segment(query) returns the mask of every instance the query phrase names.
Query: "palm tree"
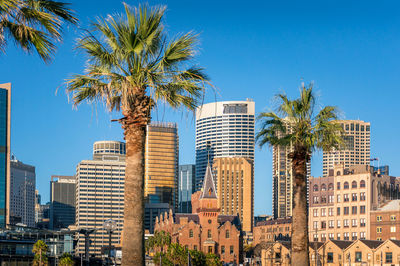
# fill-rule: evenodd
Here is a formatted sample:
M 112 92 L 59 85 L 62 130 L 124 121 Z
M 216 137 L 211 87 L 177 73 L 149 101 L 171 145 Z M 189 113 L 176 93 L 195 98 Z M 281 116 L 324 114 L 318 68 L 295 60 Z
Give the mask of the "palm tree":
M 34 253 L 35 253 L 33 264 L 34 265 L 42 266 L 43 265 L 47 265 L 47 257 L 46 252 L 47 254 L 48 246 L 42 240 L 38 240 L 34 245 L 32 251 Z
M 281 94 L 277 95 L 277 99 L 281 102 L 276 112 L 263 112 L 258 116 L 258 120 L 262 123 L 261 128 L 256 137 L 256 140 L 261 147 L 267 144 L 281 146 L 292 147 L 292 152 L 288 153 L 292 163 L 293 183 L 293 188 L 292 235 L 291 239 L 292 251 L 292 265 L 300 266 L 309 264 L 308 251 L 308 222 L 307 199 L 307 164 L 310 160 L 313 151 L 317 149 L 330 150 L 334 148 L 339 148 L 343 142 L 342 137 L 342 129 L 339 123 L 335 122 L 337 119 L 337 111 L 336 107 L 330 106 L 325 107 L 315 115 L 315 98 L 312 83 L 306 88 L 303 83 L 300 90 L 300 98 L 293 100 L 288 99 L 287 95 Z
M 197 106 L 208 83 L 208 79 L 201 68 L 188 65 L 195 54 L 196 36 L 190 32 L 169 40 L 165 34 L 162 21 L 165 8 L 144 6 L 134 9 L 125 4 L 125 14 L 100 18 L 91 23 L 93 30 L 84 34 L 78 41 L 77 47 L 89 56 L 84 74 L 74 76 L 66 82 L 68 92 L 72 94 L 72 100 L 75 106 L 85 101 L 89 102 L 104 101 L 110 111 L 122 111 L 123 118 L 117 120 L 122 126 L 127 146 L 126 159 L 122 261 L 122 265 L 144 265 L 144 231 L 143 227 L 144 211 L 144 151 L 146 128 L 151 119 L 151 111 L 161 102 L 175 108 L 183 107 L 193 111 Z
M 55 43 L 62 40 L 61 31 L 63 22 L 68 22 L 74 24 L 78 21 L 74 14 L 74 11 L 68 8 L 68 4 L 50 0 L 0 0 L 0 51 L 4 52 L 8 38 L 13 39 L 16 44 L 28 52 L 35 50 L 42 59 L 46 62 L 50 61 L 55 51 Z

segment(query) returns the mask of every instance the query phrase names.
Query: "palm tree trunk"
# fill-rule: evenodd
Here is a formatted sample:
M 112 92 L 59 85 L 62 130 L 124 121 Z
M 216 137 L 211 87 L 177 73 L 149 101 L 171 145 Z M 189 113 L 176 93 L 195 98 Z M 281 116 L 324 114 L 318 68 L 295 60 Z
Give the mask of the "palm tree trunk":
M 302 147 L 295 147 L 295 149 L 291 156 L 292 158 L 292 168 L 294 184 L 293 185 L 293 199 L 292 224 L 291 247 L 291 264 L 298 266 L 305 266 L 309 265 L 309 251 L 308 226 L 307 191 L 307 163 L 309 160 L 309 154 L 306 148 Z
M 144 209 L 144 156 L 145 134 L 145 127 L 135 124 L 125 126 L 126 154 L 125 187 L 124 198 L 124 221 L 122 247 L 122 265 L 130 266 L 131 265 L 144 265 Z

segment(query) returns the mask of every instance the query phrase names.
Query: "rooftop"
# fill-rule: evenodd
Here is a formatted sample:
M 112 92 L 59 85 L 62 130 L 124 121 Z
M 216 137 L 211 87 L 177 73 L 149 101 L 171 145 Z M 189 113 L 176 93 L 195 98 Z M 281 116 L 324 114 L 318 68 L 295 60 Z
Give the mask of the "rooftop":
M 400 209 L 400 201 L 399 199 L 397 200 L 392 200 L 387 203 L 381 207 L 376 210 L 377 211 L 399 211 Z

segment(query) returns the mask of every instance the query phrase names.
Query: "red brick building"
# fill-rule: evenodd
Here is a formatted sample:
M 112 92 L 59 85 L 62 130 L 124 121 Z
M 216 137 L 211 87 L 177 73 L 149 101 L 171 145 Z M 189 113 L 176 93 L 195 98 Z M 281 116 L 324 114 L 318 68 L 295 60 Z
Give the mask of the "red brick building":
M 242 234 L 240 220 L 237 215 L 221 215 L 218 206 L 218 199 L 211 169 L 208 165 L 204 179 L 202 191 L 198 191 L 192 195 L 192 214 L 173 214 L 171 211 L 156 218 L 155 231 L 166 231 L 170 234 L 174 243 L 178 243 L 192 250 L 200 250 L 206 253 L 213 253 L 219 256 L 223 262 L 233 262 L 240 263 L 242 260 Z

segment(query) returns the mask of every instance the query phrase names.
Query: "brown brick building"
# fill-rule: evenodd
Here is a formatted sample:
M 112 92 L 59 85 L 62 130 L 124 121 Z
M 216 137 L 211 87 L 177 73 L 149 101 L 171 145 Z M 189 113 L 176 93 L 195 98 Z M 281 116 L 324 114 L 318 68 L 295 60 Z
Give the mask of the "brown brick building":
M 279 218 L 277 219 L 259 222 L 257 224 L 253 229 L 253 245 L 256 245 L 262 242 L 273 242 L 278 240 L 282 240 L 286 241 L 290 240 L 292 223 L 291 225 L 291 218 Z
M 385 205 L 375 211 L 371 211 L 370 219 L 371 229 L 371 240 L 385 240 L 389 239 L 396 240 L 400 240 L 400 200 L 392 200 Z
M 165 231 L 171 234 L 172 242 L 181 244 L 192 250 L 200 250 L 206 253 L 213 253 L 219 256 L 223 262 L 233 262 L 240 263 L 242 260 L 242 235 L 240 219 L 237 215 L 221 215 L 218 206 L 218 199 L 210 166 L 208 166 L 206 172 L 203 183 L 203 190 L 197 192 L 192 195 L 192 214 L 173 214 L 171 211 L 162 215 L 156 219 L 155 231 Z

